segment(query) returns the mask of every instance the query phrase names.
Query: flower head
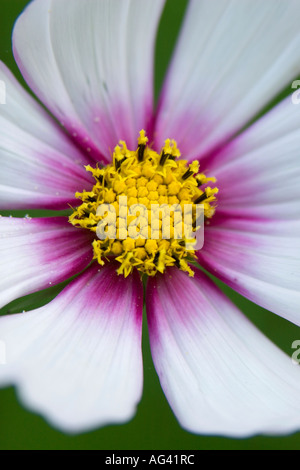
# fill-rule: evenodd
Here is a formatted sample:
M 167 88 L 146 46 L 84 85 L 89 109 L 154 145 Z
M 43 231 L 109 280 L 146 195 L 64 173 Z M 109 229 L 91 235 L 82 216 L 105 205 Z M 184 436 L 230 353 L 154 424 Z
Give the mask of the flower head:
M 148 147 L 145 132 L 141 130 L 136 152 L 128 150 L 125 142 L 121 142 L 122 147 L 116 146 L 113 156 L 113 163 L 104 168 L 86 166 L 87 171 L 91 172 L 95 180 L 92 190 L 75 194 L 83 202 L 74 211 L 68 220 L 75 226 L 85 228 L 97 234 L 98 238 L 93 241 L 94 257 L 100 265 L 104 265 L 106 260 L 116 259 L 121 265 L 116 272 L 127 277 L 136 269 L 141 273 L 150 276 L 155 276 L 157 272 L 164 273 L 167 267 L 175 266 L 193 276 L 193 272 L 187 263 L 197 259 L 195 251 L 197 231 L 201 228 L 197 223 L 197 203 L 203 202 L 203 216 L 208 220 L 213 216 L 215 209 L 213 205 L 218 188 L 200 188 L 209 181 L 204 174 L 198 174 L 200 162 L 196 161 L 189 165 L 183 160 L 177 160 L 180 154 L 175 141 L 167 140 L 160 154 Z M 188 214 L 190 218 L 190 231 L 188 225 Z
M 7 362 L 0 370 L 0 385 L 17 384 L 22 400 L 59 428 L 73 433 L 132 418 L 142 393 L 141 335 L 143 303 L 146 307 L 152 355 L 163 390 L 180 424 L 190 432 L 242 436 L 260 433 L 289 433 L 300 428 L 300 376 L 298 368 L 245 318 L 206 274 L 205 269 L 254 302 L 299 325 L 299 176 L 300 112 L 289 97 L 250 126 L 256 115 L 294 76 L 299 67 L 298 0 L 275 0 L 271 3 L 254 0 L 191 0 L 156 110 L 153 104 L 153 54 L 157 27 L 165 1 L 161 0 L 33 0 L 17 21 L 13 36 L 14 54 L 20 70 L 37 98 L 46 106 L 50 114 L 21 88 L 4 64 L 0 63 L 0 80 L 6 83 L 7 102 L 0 106 L 1 167 L 0 204 L 2 209 L 70 209 L 69 217 L 29 218 L 1 217 L 1 304 L 74 277 L 55 299 L 38 310 L 0 317 L 0 341 L 5 345 Z M 205 222 L 205 246 L 187 248 Z M 182 215 L 189 205 L 190 233 Z M 203 206 L 203 221 L 198 224 L 197 205 Z

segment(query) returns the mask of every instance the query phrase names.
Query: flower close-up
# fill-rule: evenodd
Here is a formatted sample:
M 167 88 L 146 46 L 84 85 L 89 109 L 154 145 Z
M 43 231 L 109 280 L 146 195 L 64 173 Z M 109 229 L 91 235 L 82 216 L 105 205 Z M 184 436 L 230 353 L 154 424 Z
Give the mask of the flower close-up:
M 38 308 L 0 316 L 0 387 L 15 386 L 22 404 L 42 416 L 56 429 L 68 433 L 81 433 L 108 425 L 125 423 L 134 417 L 143 392 L 142 323 L 147 322 L 152 358 L 162 389 L 179 425 L 190 433 L 243 438 L 259 434 L 284 435 L 300 431 L 300 369 L 291 358 L 261 332 L 220 288 L 219 281 L 247 299 L 298 327 L 300 323 L 300 108 L 291 94 L 271 106 L 272 101 L 295 80 L 300 72 L 299 0 L 190 0 L 156 104 L 154 94 L 154 57 L 158 27 L 166 1 L 162 0 L 32 0 L 15 22 L 12 39 L 14 59 L 29 89 L 20 84 L 5 64 L 0 61 L 0 83 L 5 84 L 5 99 L 0 105 L 0 254 L 0 308 L 26 296 L 66 282 L 58 295 Z M 204 242 L 197 245 L 194 236 L 200 226 Z M 202 211 L 201 224 L 196 217 L 198 205 Z M 26 211 L 30 215 L 18 216 L 12 211 Z M 36 210 L 45 212 L 45 216 L 34 216 Z M 189 214 L 192 231 L 187 231 Z

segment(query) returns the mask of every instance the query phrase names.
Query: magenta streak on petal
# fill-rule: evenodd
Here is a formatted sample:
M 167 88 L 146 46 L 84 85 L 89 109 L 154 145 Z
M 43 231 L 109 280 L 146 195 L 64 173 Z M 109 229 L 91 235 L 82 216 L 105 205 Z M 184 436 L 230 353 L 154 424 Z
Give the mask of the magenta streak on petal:
M 206 227 L 204 239 L 204 245 L 202 249 L 196 253 L 200 264 L 206 269 L 222 281 L 227 283 L 230 287 L 236 289 L 239 283 L 238 278 L 239 267 L 244 265 L 245 271 L 251 273 L 251 265 L 255 266 L 255 260 L 253 257 L 253 250 L 257 247 L 253 239 L 242 233 L 237 233 L 224 230 L 218 230 L 218 226 L 217 224 L 210 229 L 210 227 Z M 224 262 L 228 266 L 233 269 L 233 275 L 232 279 L 223 275 L 222 268 Z M 251 293 L 245 286 L 239 286 L 239 292 L 244 296 L 249 297 Z M 235 247 L 235 255 L 233 259 L 232 255 L 232 250 L 225 248 L 229 242 L 229 249 L 233 246 Z M 234 275 L 235 266 L 237 264 L 236 272 Z M 243 242 L 241 245 L 241 238 Z M 222 260 L 220 265 L 220 259 Z
M 217 223 L 207 227 L 205 234 L 205 241 L 203 249 L 197 253 L 200 264 L 206 269 L 229 286 L 254 302 L 271 311 L 299 325 L 299 305 L 300 301 L 299 286 L 299 259 L 300 247 L 299 243 L 300 227 L 299 220 L 286 220 L 277 218 L 265 220 L 256 218 L 244 217 L 226 217 L 222 214 L 217 217 Z
M 257 249 L 260 245 L 259 242 L 255 242 L 255 237 L 251 236 L 251 232 L 247 233 L 246 227 L 248 227 L 248 231 L 250 231 L 251 223 L 258 222 L 254 220 L 244 220 L 242 224 L 245 227 L 238 228 L 239 220 L 237 219 L 230 227 L 230 219 L 227 219 L 221 215 L 215 217 L 217 221 L 212 222 L 212 226 L 205 226 L 205 240 L 203 248 L 198 253 L 201 259 L 207 255 L 212 256 L 212 254 L 217 265 L 219 257 L 222 254 L 222 260 L 225 256 L 227 264 L 232 267 L 236 260 L 238 264 L 249 267 L 253 259 L 253 250 Z M 230 247 L 235 247 L 235 252 L 239 259 L 232 259 L 232 254 L 231 250 L 226 250 L 227 245 Z
M 90 164 L 94 161 L 104 161 L 107 163 L 106 159 L 100 152 L 98 148 L 92 140 L 90 136 L 87 136 L 87 131 L 80 125 L 71 122 L 66 119 L 62 122 L 60 122 L 61 126 L 67 131 L 70 139 L 79 149 L 84 151 L 85 164 Z M 32 91 L 37 97 L 39 94 L 39 90 L 37 89 L 31 76 L 26 70 L 20 57 L 15 46 L 13 36 L 13 52 L 15 60 L 22 73 L 23 77 Z M 47 108 L 47 101 L 46 96 L 43 100 Z M 49 107 L 49 111 L 52 112 L 51 108 Z M 88 147 L 86 137 L 88 140 Z M 87 152 L 87 147 L 89 150 Z
M 24 210 L 33 209 L 65 210 L 78 205 L 78 199 L 75 198 L 75 192 L 92 189 L 93 183 L 89 177 L 85 179 L 77 176 L 72 179 L 73 168 L 70 169 L 70 178 L 66 176 L 67 170 L 60 171 L 60 165 L 57 164 L 49 166 L 35 168 L 33 174 L 26 172 L 27 180 L 24 182 L 23 187 L 19 186 L 14 188 L 8 187 L 9 197 L 7 201 L 1 201 L 1 208 L 4 210 L 10 210 L 11 208 Z
M 259 432 L 279 432 L 298 428 L 293 418 L 300 415 L 296 412 L 297 405 L 297 388 L 299 384 L 298 372 L 291 362 L 289 357 L 285 355 L 270 342 L 254 327 L 205 274 L 196 269 L 194 279 L 189 278 L 182 272 L 170 269 L 172 277 L 164 276 L 149 280 L 147 295 L 147 310 L 149 318 L 149 330 L 151 347 L 154 363 L 166 396 L 181 425 L 192 432 L 238 436 L 252 435 Z M 276 358 L 275 364 L 272 368 L 272 358 Z
M 119 144 L 120 140 L 125 141 L 129 149 L 134 150 L 137 146 L 138 131 L 136 134 L 130 127 L 130 123 L 128 119 L 126 107 L 120 103 L 115 105 L 111 104 L 107 105 L 107 111 L 100 110 L 99 108 L 92 109 L 89 117 L 91 134 L 98 136 L 99 148 L 101 143 L 101 148 L 106 164 L 112 162 L 112 155 L 116 146 Z M 89 140 L 86 140 L 86 151 L 88 151 Z
M 86 268 L 92 260 L 93 256 L 92 243 L 93 237 L 87 230 L 73 228 L 68 222 L 67 218 L 63 217 L 38 219 L 3 218 L 0 221 L 2 238 L 1 253 L 2 262 L 0 266 L 1 271 L 0 282 L 2 290 L 0 301 L 2 306 L 14 299 L 48 287 L 66 280 Z
M 217 200 L 217 208 L 216 212 L 212 218 L 208 222 L 204 229 L 205 236 L 209 237 L 210 230 L 213 228 L 236 229 L 239 225 L 241 231 L 248 231 L 252 224 L 256 224 L 254 229 L 260 231 L 260 227 L 266 228 L 266 224 L 271 223 L 271 224 L 275 223 L 275 219 L 269 217 L 265 217 L 260 214 L 255 212 L 247 214 L 228 210 L 225 205 L 219 204 L 219 200 Z M 268 231 L 263 230 L 264 234 Z M 263 224 L 258 224 L 261 222 Z
M 66 275 L 70 277 L 85 268 L 92 260 L 93 253 L 91 244 L 94 238 L 93 234 L 83 229 L 73 227 L 68 222 L 67 218 L 63 217 L 53 217 L 55 218 L 34 219 L 28 220 L 29 226 L 34 225 L 36 220 L 37 229 L 39 228 L 42 236 L 38 247 L 39 249 L 38 254 L 42 265 L 46 265 L 55 261 L 57 264 L 57 270 L 55 282 L 60 282 L 66 279 Z
M 149 140 L 149 144 L 151 144 L 153 140 L 153 108 L 151 100 L 152 99 L 144 100 L 143 115 L 140 119 L 136 115 L 136 123 L 128 119 L 128 106 L 124 105 L 121 101 L 116 99 L 114 104 L 109 104 L 109 115 L 95 108 L 91 113 L 90 118 L 91 125 L 90 129 L 92 135 L 99 135 L 99 147 L 101 141 L 103 148 L 102 153 L 105 155 L 106 163 L 112 163 L 112 155 L 116 146 L 119 145 L 120 141 L 125 141 L 125 142 L 129 150 L 136 150 L 138 143 L 139 132 L 144 129 Z M 88 140 L 86 144 L 88 146 Z
M 141 397 L 143 381 L 141 339 L 143 304 L 143 288 L 139 277 L 135 274 L 125 279 L 116 273 L 116 265 L 107 265 L 101 268 L 94 264 L 65 287 L 62 292 L 44 307 L 22 314 L 5 316 L 0 319 L 2 336 L 7 345 L 8 359 L 6 368 L 0 368 L 0 386 L 17 385 L 20 398 L 34 411 L 40 413 L 49 420 L 51 424 L 66 432 L 80 432 L 108 424 L 125 422 L 132 418 Z
M 78 203 L 79 200 L 62 197 L 53 197 L 45 196 L 38 194 L 34 195 L 25 191 L 19 191 L 17 195 L 17 199 L 15 202 L 10 195 L 10 201 L 6 204 L 1 204 L 1 210 L 10 210 L 13 205 L 14 210 L 28 210 L 28 205 L 33 210 L 37 209 L 52 210 L 58 211 L 70 209 L 70 205 L 75 207 Z M 26 202 L 21 201 L 22 197 L 26 198 Z
M 2 202 L 0 207 L 10 209 L 11 207 L 18 208 L 47 208 L 52 209 L 56 208 L 69 209 L 69 203 L 74 204 L 79 204 L 75 200 L 75 191 L 81 191 L 84 189 L 89 190 L 93 185 L 92 177 L 86 172 L 85 168 L 76 164 L 57 151 L 48 147 L 41 143 L 37 143 L 36 149 L 34 139 L 25 150 L 28 160 L 25 157 L 22 170 L 12 159 L 11 165 L 14 165 L 15 174 L 13 179 L 9 165 L 4 166 L 4 174 L 7 174 L 7 179 L 2 178 L 2 185 L 7 185 L 7 192 L 10 196 L 5 204 L 5 195 Z M 20 155 L 22 155 L 22 142 L 15 142 L 12 151 L 18 152 L 18 145 L 20 148 Z M 10 147 L 6 146 L 7 153 L 9 156 Z M 13 196 L 15 192 L 16 197 Z
M 137 146 L 137 142 L 140 130 L 145 129 L 150 142 L 152 141 L 154 116 L 153 111 L 152 98 L 144 99 L 143 114 L 135 129 L 130 127 L 131 120 L 128 119 L 128 108 L 116 100 L 116 104 L 108 104 L 110 116 L 97 108 L 91 109 L 90 116 L 90 123 L 87 131 L 82 125 L 68 120 L 68 118 L 61 120 L 60 124 L 66 131 L 69 138 L 84 155 L 85 163 L 93 165 L 96 162 L 100 162 L 106 165 L 111 163 L 113 150 L 120 140 L 124 140 L 129 149 L 135 150 Z M 24 66 L 15 46 L 14 45 L 13 50 L 15 59 L 19 67 L 26 82 L 33 92 L 38 96 L 40 92 L 36 87 L 32 78 Z M 47 107 L 47 96 L 42 100 Z M 50 105 L 48 110 L 52 112 Z M 98 136 L 98 138 L 92 137 L 93 136 Z M 100 142 L 102 148 L 100 149 Z
M 199 160 L 201 165 L 201 171 L 208 172 L 213 168 L 212 164 L 216 156 L 228 143 L 234 136 L 233 132 L 216 141 L 215 145 L 210 145 L 208 149 L 200 144 L 205 139 L 207 135 L 211 134 L 215 128 L 217 124 L 212 121 L 208 114 L 200 119 L 197 117 L 199 113 L 199 109 L 178 111 L 175 119 L 172 124 L 168 124 L 168 115 L 164 116 L 163 111 L 164 107 L 163 102 L 164 96 L 163 93 L 159 104 L 156 116 L 154 133 L 155 137 L 155 149 L 158 150 L 167 138 L 174 139 L 177 143 L 183 158 L 190 162 L 194 160 Z
M 268 169 L 262 162 L 256 165 L 250 166 L 242 159 L 227 168 L 225 162 L 227 151 L 224 155 L 224 166 L 218 169 L 214 169 L 209 173 L 217 178 L 216 186 L 220 189 L 217 198 L 217 210 L 212 223 L 222 214 L 222 218 L 236 218 L 254 220 L 268 221 L 290 219 L 298 219 L 299 208 L 296 201 L 297 187 L 296 170 L 293 176 L 293 168 L 286 168 L 282 170 L 282 177 L 280 177 L 280 169 L 275 172 L 273 168 Z M 233 145 L 228 148 L 228 154 L 233 149 Z
M 91 109 L 89 120 L 90 122 L 89 130 L 92 135 L 98 136 L 99 141 L 102 145 L 101 151 L 98 151 L 99 155 L 92 153 L 89 146 L 90 140 L 87 135 L 83 140 L 83 144 L 86 152 L 92 156 L 93 160 L 97 162 L 101 162 L 106 165 L 112 162 L 112 154 L 116 145 L 119 143 L 120 138 L 115 131 L 106 113 L 102 110 L 97 107 Z
M 288 226 L 285 220 L 281 220 L 277 218 L 265 217 L 260 216 L 260 214 L 246 214 L 242 215 L 238 213 L 236 215 L 234 212 L 226 211 L 226 207 L 219 207 L 213 217 L 205 227 L 205 231 L 207 234 L 207 238 L 209 239 L 211 230 L 216 229 L 220 229 L 236 231 L 236 233 L 242 232 L 252 234 L 256 234 L 275 235 L 275 233 L 283 235 L 295 233 L 294 230 L 290 231 L 291 226 L 297 223 L 297 220 L 293 221 L 289 221 Z
M 89 173 L 85 170 L 83 162 L 79 162 L 75 161 L 73 162 L 68 159 L 62 159 L 61 155 L 51 150 L 43 153 L 37 149 L 36 152 L 36 158 L 40 158 L 40 170 L 46 170 L 53 169 L 53 173 L 55 173 L 58 180 L 61 179 L 61 189 L 69 190 L 69 187 L 71 187 L 72 192 L 79 186 L 86 184 L 91 184 L 93 180 Z M 49 180 L 51 181 L 51 174 Z
M 163 305 L 164 299 L 167 299 L 171 295 L 168 286 L 171 285 L 172 295 L 174 302 L 174 304 L 180 306 L 180 293 L 185 290 L 184 283 L 177 281 L 176 272 L 177 268 L 168 268 L 164 275 L 158 274 L 154 277 L 149 277 L 147 282 L 146 293 L 146 302 L 147 316 L 149 327 L 149 332 L 152 339 L 158 342 L 160 337 L 159 330 L 162 326 L 162 323 L 166 320 L 161 315 L 158 322 L 157 309 L 163 310 Z M 184 322 L 185 316 L 184 310 L 179 307 L 177 312 L 178 316 L 177 320 Z M 189 280 L 188 275 L 187 277 L 187 283 Z
M 177 143 L 183 158 L 189 161 L 196 159 L 195 155 L 193 153 L 195 142 L 191 139 L 185 138 L 184 131 L 189 124 L 187 123 L 193 122 L 194 117 L 193 113 L 186 111 L 178 115 L 176 120 L 170 128 L 167 122 L 168 117 L 159 114 L 160 105 L 159 105 L 154 125 L 154 131 L 155 143 L 154 150 L 159 151 L 162 147 L 166 139 L 174 139 Z M 206 124 L 202 122 L 202 126 L 199 124 L 197 131 L 197 142 L 206 133 Z
M 67 254 L 71 258 L 70 254 L 73 254 L 73 261 L 69 261 L 65 266 L 66 270 L 70 270 L 74 274 L 88 265 L 92 259 L 92 249 L 91 245 L 94 238 L 93 234 L 83 229 L 74 227 L 69 224 L 66 218 L 62 217 L 57 217 L 53 218 L 36 219 L 42 223 L 39 225 L 44 228 L 42 230 L 43 235 L 40 250 L 41 263 L 46 264 L 51 263 L 54 258 L 60 267 L 64 260 Z M 32 220 L 34 224 L 35 219 L 32 219 Z
M 129 315 L 135 319 L 136 330 L 138 334 L 142 324 L 143 296 L 143 290 L 141 281 L 136 270 L 127 278 L 117 275 L 117 271 L 119 264 L 115 262 L 111 262 L 102 267 L 94 263 L 78 278 L 70 283 L 57 297 L 58 302 L 60 298 L 64 303 L 69 296 L 70 300 L 80 292 L 80 302 L 88 304 L 89 309 L 93 315 L 97 315 L 97 308 L 102 305 L 102 307 L 109 319 L 119 314 L 124 314 L 124 302 L 128 301 L 127 310 Z M 84 310 L 78 314 L 84 314 Z
M 68 90 L 58 67 L 57 73 L 58 83 L 57 88 L 61 86 L 63 97 L 67 104 L 65 109 L 64 104 L 59 105 L 59 96 L 53 97 L 53 90 L 47 96 L 47 90 L 37 85 L 33 74 L 28 72 L 26 64 L 18 51 L 16 33 L 13 38 L 13 48 L 16 61 L 28 85 L 57 119 L 67 132 L 72 142 L 83 151 L 87 163 L 101 162 L 105 164 L 110 163 L 113 150 L 120 140 L 125 140 L 129 149 L 136 149 L 140 130 L 144 128 L 149 135 L 150 140 L 152 140 L 153 103 L 152 94 L 152 80 L 147 87 L 148 93 L 144 89 L 144 79 L 142 89 L 133 90 L 130 96 L 122 96 L 122 92 L 117 88 L 111 96 L 108 92 L 104 100 L 95 92 L 95 96 L 87 109 L 81 114 L 72 101 L 72 94 Z M 22 18 L 16 26 L 26 23 L 27 14 L 33 14 L 34 8 L 29 8 L 24 12 Z M 49 52 L 56 66 L 56 58 L 51 50 L 52 45 L 48 44 Z M 50 28 L 48 22 L 46 28 Z M 98 86 L 94 82 L 92 86 Z M 99 87 L 104 85 L 100 82 Z M 88 96 L 87 101 L 92 97 Z M 135 100 L 131 97 L 135 95 Z M 47 7 L 44 12 L 47 13 Z
M 40 165 L 37 166 L 34 178 L 38 187 L 38 192 L 39 194 L 44 192 L 51 197 L 51 193 L 48 192 L 51 191 L 55 199 L 62 197 L 66 198 L 66 203 L 71 202 L 71 198 L 75 200 L 75 192 L 79 191 L 88 190 L 93 187 L 93 179 L 90 174 L 85 169 L 83 165 L 81 166 L 66 159 L 59 159 L 60 155 L 50 150 L 40 151 L 37 149 L 35 157 L 40 161 Z
M 165 309 L 169 309 L 170 299 L 176 310 L 176 319 L 174 316 L 174 321 L 176 321 L 176 325 L 181 324 L 183 328 L 190 329 L 195 313 L 187 310 L 187 303 L 185 297 L 191 298 L 189 292 L 196 293 L 195 287 L 195 280 L 200 281 L 205 286 L 201 298 L 201 308 L 197 313 L 197 318 L 201 313 L 203 325 L 212 307 L 210 302 L 213 300 L 218 301 L 218 296 L 223 295 L 216 286 L 203 272 L 194 267 L 195 276 L 191 278 L 186 274 L 176 268 L 168 268 L 164 275 L 158 275 L 148 279 L 146 291 L 146 301 L 147 317 L 149 328 L 149 332 L 152 346 L 158 347 L 162 337 L 161 332 L 162 328 L 165 333 L 170 330 L 170 341 L 175 341 L 171 333 L 172 325 L 168 323 L 167 315 L 164 314 Z
M 73 143 L 85 153 L 87 160 L 91 160 L 89 162 L 92 166 L 96 162 L 100 162 L 106 165 L 110 162 L 110 159 L 101 152 L 97 146 L 93 141 L 90 136 L 87 132 L 75 125 L 65 120 L 62 124 L 65 128 L 67 132 L 69 132 L 70 137 Z

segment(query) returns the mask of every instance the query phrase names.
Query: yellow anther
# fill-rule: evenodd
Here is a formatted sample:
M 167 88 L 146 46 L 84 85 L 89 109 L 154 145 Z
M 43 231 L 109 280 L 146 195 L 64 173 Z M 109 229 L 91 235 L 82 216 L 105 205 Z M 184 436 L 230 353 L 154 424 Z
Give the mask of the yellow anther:
M 147 185 L 148 181 L 148 179 L 144 177 L 142 177 L 136 180 L 136 184 L 137 188 L 144 187 Z
M 160 205 L 167 204 L 168 204 L 168 196 L 160 196 L 158 200 L 158 202 Z
M 125 251 L 125 252 L 130 251 L 132 251 L 135 247 L 135 243 L 133 239 L 129 238 L 127 238 L 127 239 L 123 241 L 123 247 Z
M 142 238 L 140 237 L 136 239 L 135 244 L 136 242 L 136 247 L 142 247 L 144 246 L 146 242 L 146 238 Z M 148 233 L 147 234 L 148 236 Z
M 175 196 L 170 196 L 168 199 L 168 203 L 171 205 L 175 205 L 179 203 L 179 199 Z
M 213 188 L 213 189 L 209 187 L 208 186 L 205 190 L 207 197 L 210 197 L 218 193 L 219 189 L 218 191 L 218 188 Z
M 172 171 L 170 170 L 169 169 L 166 173 L 166 175 L 164 179 L 164 183 L 167 185 L 170 185 L 174 180 L 174 176 Z
M 140 247 L 136 249 L 134 254 L 136 258 L 141 259 L 139 260 L 143 260 L 147 257 L 147 253 L 145 249 L 141 247 Z
M 138 197 L 146 197 L 148 194 L 148 189 L 145 187 L 139 187 L 138 190 Z
M 129 207 L 138 203 L 138 201 L 136 197 L 129 197 L 128 200 L 128 205 Z
M 143 176 L 147 177 L 145 178 L 150 178 L 154 175 L 155 171 L 153 168 L 152 164 L 150 162 L 146 162 L 144 165 L 142 172 Z
M 161 240 L 159 243 L 159 250 L 165 249 L 164 250 L 167 252 L 170 246 L 170 242 L 164 239 L 165 240 Z
M 112 203 L 114 202 L 116 198 L 116 193 L 112 190 L 114 189 L 110 189 L 106 191 L 104 195 L 104 202 L 107 203 Z
M 165 154 L 172 154 L 171 140 L 169 139 L 168 138 L 165 142 L 165 145 L 163 149 Z
M 158 185 L 155 181 L 151 180 L 146 186 L 148 191 L 150 192 L 152 191 L 156 191 L 158 186 Z
M 194 174 L 198 173 L 200 164 L 199 163 L 198 161 L 193 161 L 189 168 L 190 168 L 190 169 Z
M 163 184 L 159 185 L 157 190 L 159 195 L 163 196 L 167 195 L 168 190 L 166 185 L 161 185 Z
M 133 187 L 129 189 L 128 188 L 127 195 L 129 198 L 132 197 L 136 198 L 138 194 L 138 190 L 134 187 Z
M 145 132 L 146 131 L 142 130 L 140 131 L 140 135 L 138 139 L 138 145 L 146 145 L 148 143 L 148 139 L 145 134 Z
M 146 250 L 149 254 L 153 254 L 156 253 L 158 247 L 157 245 L 157 241 L 155 240 L 147 240 L 145 244 L 145 248 Z
M 159 196 L 158 192 L 156 191 L 150 191 L 148 195 L 148 198 L 149 200 L 154 202 L 154 201 L 156 202 L 158 200 Z
M 190 191 L 188 189 L 184 188 L 183 188 L 179 191 L 178 196 L 179 200 L 186 200 L 190 199 Z
M 137 180 L 134 178 L 128 178 L 125 182 L 127 187 L 129 188 L 134 187 L 136 186 Z
M 200 174 L 198 160 L 190 163 L 184 160 L 178 160 L 180 152 L 174 140 L 167 139 L 160 153 L 156 152 L 148 146 L 148 139 L 143 129 L 139 135 L 137 149 L 133 151 L 128 149 L 125 142 L 121 141 L 115 148 L 113 156 L 113 163 L 105 167 L 86 166 L 86 170 L 91 173 L 95 180 L 94 186 L 88 191 L 77 192 L 75 196 L 82 201 L 69 218 L 71 224 L 91 231 L 95 237 L 93 243 L 94 259 L 101 265 L 115 258 L 120 264 L 117 273 L 126 277 L 136 268 L 142 274 L 153 276 L 158 272 L 164 273 L 168 266 L 176 266 L 192 276 L 193 272 L 189 264 L 196 256 L 194 251 L 187 251 L 186 245 L 194 241 L 185 239 L 185 230 L 186 226 L 181 217 L 187 204 L 192 208 L 190 215 L 192 223 L 196 226 L 196 206 L 198 199 L 203 205 L 205 219 L 211 218 L 215 211 L 217 188 L 210 187 L 200 190 L 202 185 L 215 182 L 215 178 Z M 100 216 L 96 209 L 104 203 L 112 205 L 113 209 Z M 105 240 L 98 238 L 101 226 L 106 236 Z M 171 211 L 169 206 L 177 206 L 176 212 Z M 131 207 L 138 203 L 140 207 Z M 189 237 L 192 233 L 187 230 Z
M 140 199 L 139 197 L 138 203 L 143 205 L 147 208 L 150 208 L 150 202 L 148 198 L 146 197 L 141 197 Z
M 120 255 L 122 253 L 123 249 L 122 245 L 120 241 L 115 241 L 112 245 L 111 250 L 112 254 L 116 256 Z
M 164 180 L 163 181 L 163 177 L 158 174 L 156 174 L 153 176 L 153 180 L 151 181 L 155 181 L 157 184 L 158 185 L 162 185 Z
M 123 181 L 115 181 L 113 187 L 114 190 L 116 194 L 124 193 L 125 189 L 126 189 L 126 185 L 125 181 L 121 180 Z
M 178 194 L 181 188 L 181 184 L 178 181 L 174 181 L 170 183 L 168 187 L 168 193 L 170 196 Z

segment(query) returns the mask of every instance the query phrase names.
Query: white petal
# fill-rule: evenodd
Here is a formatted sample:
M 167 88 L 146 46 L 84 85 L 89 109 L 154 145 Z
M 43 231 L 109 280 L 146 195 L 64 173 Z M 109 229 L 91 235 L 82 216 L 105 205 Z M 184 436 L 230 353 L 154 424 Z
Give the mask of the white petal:
M 300 221 L 295 222 L 275 220 L 271 221 L 266 220 L 262 221 L 233 218 L 218 220 L 206 229 L 204 247 L 198 254 L 200 264 L 235 290 L 252 301 L 300 326 L 300 316 L 299 312 L 300 302 Z
M 111 152 L 120 139 L 126 140 L 128 145 L 136 148 L 139 130 L 150 126 L 153 112 L 153 56 L 155 35 L 164 0 L 90 0 L 86 2 L 78 0 L 35 0 L 27 8 L 16 23 L 13 37 L 15 57 L 23 75 L 34 92 L 48 108 L 65 126 L 78 143 L 98 160 L 103 155 L 109 162 Z
M 290 96 L 230 143 L 220 152 L 206 162 L 209 166 L 209 170 L 217 179 L 217 184 L 220 190 L 218 196 L 218 212 L 234 216 L 269 219 L 299 219 L 300 213 L 299 201 L 300 197 L 300 160 L 299 156 L 300 138 L 300 106 L 294 105 Z
M 204 247 L 199 253 L 199 262 L 210 271 L 243 295 L 267 309 L 299 325 L 300 321 L 299 309 L 300 305 L 300 184 L 300 161 L 299 157 L 300 139 L 300 108 L 292 103 L 289 97 L 231 143 L 211 160 L 211 173 L 217 177 L 217 184 L 219 188 L 217 212 L 210 224 L 206 227 Z
M 142 320 L 142 287 L 138 278 L 132 276 L 126 280 L 115 273 L 116 266 L 105 267 L 99 272 L 97 266 L 88 270 L 64 289 L 59 296 L 46 306 L 29 313 L 0 317 L 0 335 L 2 342 L 6 347 L 6 365 L 0 366 L 0 385 L 16 384 L 22 400 L 32 409 L 42 414 L 56 427 L 68 432 L 82 432 L 97 426 L 126 421 L 132 417 L 142 392 L 141 326 Z
M 44 208 L 54 209 L 69 208 L 68 204 L 75 201 L 75 192 L 80 191 L 92 184 L 83 166 L 89 162 L 75 146 L 71 144 L 68 137 L 40 106 L 21 87 L 4 64 L 0 62 L 0 80 L 5 83 L 6 95 L 6 103 L 0 106 L 0 205 L 1 209 Z
M 164 277 L 151 279 L 147 288 L 147 308 L 152 355 L 165 394 L 175 414 L 184 428 L 195 433 L 214 434 L 237 437 L 246 437 L 256 434 L 283 434 L 293 432 L 300 429 L 300 406 L 299 402 L 300 382 L 300 374 L 299 367 L 258 331 L 203 273 L 197 271 L 194 280 L 177 270 L 173 269 Z
M 66 280 L 79 272 L 89 264 L 93 257 L 92 238 L 86 230 L 76 228 L 70 225 L 65 217 L 38 219 L 0 217 L 0 237 L 1 241 L 0 250 L 0 308 L 14 299 L 51 286 Z
M 190 159 L 198 157 L 212 150 L 241 129 L 273 98 L 296 77 L 300 70 L 300 37 L 298 21 L 299 13 L 299 0 L 274 0 L 270 1 L 252 0 L 191 0 L 184 25 L 163 92 L 157 124 L 157 137 L 159 144 L 166 138 L 175 138 L 183 154 Z

